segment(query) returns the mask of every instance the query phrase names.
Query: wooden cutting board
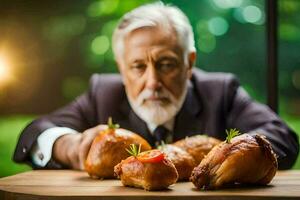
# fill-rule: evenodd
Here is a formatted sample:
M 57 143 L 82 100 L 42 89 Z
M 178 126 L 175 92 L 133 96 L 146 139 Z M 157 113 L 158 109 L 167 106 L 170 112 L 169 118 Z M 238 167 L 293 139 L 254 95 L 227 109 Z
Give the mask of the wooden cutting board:
M 141 199 L 145 200 L 148 199 L 190 199 L 213 200 L 239 199 L 243 200 L 254 199 L 300 199 L 300 170 L 281 171 L 277 173 L 270 185 L 262 187 L 249 187 L 226 189 L 214 191 L 200 191 L 196 189 L 191 182 L 177 183 L 173 185 L 167 190 L 150 192 L 135 188 L 123 187 L 119 180 L 96 180 L 90 179 L 86 172 L 67 170 L 35 170 L 0 179 L 0 199 L 28 199 L 32 200 L 39 199 L 82 199 L 86 200 L 93 199 L 105 199 L 109 200 L 120 199 L 132 199 L 136 200 Z

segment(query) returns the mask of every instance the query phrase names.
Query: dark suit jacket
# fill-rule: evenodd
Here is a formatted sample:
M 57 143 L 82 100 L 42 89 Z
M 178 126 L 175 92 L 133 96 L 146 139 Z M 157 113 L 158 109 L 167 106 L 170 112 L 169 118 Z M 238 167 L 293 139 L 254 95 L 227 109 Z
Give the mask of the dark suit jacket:
M 218 73 L 208 73 L 195 68 L 189 86 L 187 97 L 182 108 L 176 116 L 174 131 L 173 135 L 174 141 L 196 134 L 204 134 L 224 140 L 226 136 L 225 129 L 236 128 L 245 133 L 255 134 L 257 132 L 266 136 L 271 143 L 278 157 L 279 165 L 280 169 L 291 168 L 297 157 L 299 149 L 299 144 L 297 135 L 282 122 L 283 121 L 267 107 L 251 100 L 243 88 L 239 86 L 237 79 L 232 74 Z M 100 124 L 106 124 L 108 117 L 112 116 L 114 122 L 119 123 L 121 127 L 138 133 L 146 139 L 150 144 L 154 145 L 154 140 L 147 127 L 146 123 L 139 118 L 133 111 L 128 102 L 121 79 L 120 75 L 116 74 L 106 75 L 102 75 L 96 74 L 91 77 L 89 91 L 79 97 L 73 102 L 59 110 L 51 114 L 43 116 L 29 124 L 22 132 L 15 150 L 13 161 L 20 162 L 27 162 L 31 165 L 30 151 L 40 133 L 49 128 L 57 126 L 72 128 L 80 132 Z M 60 168 L 60 165 L 51 160 L 46 167 L 49 168 Z

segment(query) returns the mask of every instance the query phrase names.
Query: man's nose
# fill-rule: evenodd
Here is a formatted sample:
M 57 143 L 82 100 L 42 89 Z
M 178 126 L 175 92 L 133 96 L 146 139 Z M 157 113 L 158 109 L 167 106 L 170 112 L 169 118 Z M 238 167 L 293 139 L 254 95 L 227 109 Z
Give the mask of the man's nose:
M 149 66 L 151 67 L 147 69 L 149 69 L 147 73 L 146 88 L 153 90 L 159 90 L 162 86 L 162 85 L 159 75 L 154 66 Z

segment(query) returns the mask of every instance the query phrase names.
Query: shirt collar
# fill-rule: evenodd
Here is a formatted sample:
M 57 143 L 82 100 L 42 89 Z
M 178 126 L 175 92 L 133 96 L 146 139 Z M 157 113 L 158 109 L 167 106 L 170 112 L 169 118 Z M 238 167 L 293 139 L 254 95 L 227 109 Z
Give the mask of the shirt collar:
M 163 124 L 162 125 L 167 129 L 172 132 L 174 128 L 175 117 L 171 119 L 170 120 Z M 154 131 L 159 125 L 151 123 L 147 123 L 147 126 L 151 134 L 153 134 Z

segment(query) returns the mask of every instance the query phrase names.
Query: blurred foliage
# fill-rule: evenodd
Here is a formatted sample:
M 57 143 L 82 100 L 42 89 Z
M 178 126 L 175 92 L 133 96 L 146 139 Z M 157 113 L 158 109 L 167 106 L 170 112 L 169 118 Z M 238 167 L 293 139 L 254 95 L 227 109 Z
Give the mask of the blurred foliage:
M 15 1 L 3 6 L 0 22 L 0 32 L 5 27 L 6 32 L 3 36 L 7 43 L 16 46 L 11 52 L 23 54 L 22 67 L 22 76 L 17 77 L 24 86 L 14 90 L 9 88 L 0 95 L 0 109 L 5 113 L 44 113 L 52 110 L 70 101 L 87 89 L 89 76 L 94 73 L 111 73 L 117 71 L 111 47 L 111 36 L 118 21 L 123 14 L 140 5 L 155 0 L 101 0 L 83 1 L 75 0 L 71 3 L 65 0 L 56 2 L 49 1 L 43 2 L 37 1 L 31 4 L 26 1 Z M 218 71 L 235 73 L 243 86 L 253 98 L 260 102 L 266 102 L 266 83 L 267 71 L 266 67 L 265 6 L 263 0 L 204 0 L 200 1 L 188 0 L 163 0 L 163 2 L 172 4 L 177 6 L 185 12 L 189 18 L 194 30 L 197 50 L 197 59 L 196 66 L 207 71 Z M 279 0 L 279 77 L 280 115 L 300 134 L 300 29 L 300 0 Z M 3 115 L 0 119 L 0 140 L 1 148 L 0 177 L 29 169 L 12 163 L 10 159 L 20 130 L 31 120 L 31 116 L 7 116 Z M 294 167 L 300 169 L 300 159 Z M 26 77 L 32 77 L 34 74 L 39 78 L 22 79 Z M 33 90 L 29 93 L 27 88 L 36 88 Z M 22 98 L 27 92 L 30 97 Z
M 7 116 L 5 117 L 0 117 L 0 147 L 1 145 L 0 156 L 1 160 L 0 161 L 0 177 L 6 176 L 25 171 L 26 171 L 32 168 L 25 165 L 23 165 L 17 164 L 12 161 L 12 157 L 19 135 L 20 131 L 34 118 L 31 116 Z
M 30 96 L 36 100 L 41 96 L 45 106 L 33 105 L 36 109 L 32 113 L 50 111 L 70 101 L 88 87 L 88 78 L 94 73 L 105 73 L 118 72 L 114 59 L 111 47 L 111 36 L 116 25 L 121 16 L 128 11 L 144 3 L 154 2 L 154 0 L 92 0 L 94 1 L 82 2 L 76 1 L 70 5 L 65 1 L 57 2 L 59 9 L 50 11 L 45 8 L 55 6 L 49 2 L 44 5 L 29 5 L 33 8 L 27 8 L 26 3 L 20 5 L 16 4 L 14 9 L 20 10 L 17 20 L 21 21 L 21 17 L 26 18 L 30 26 L 22 28 L 26 31 L 33 31 L 36 35 L 34 40 L 22 37 L 22 41 L 36 42 L 42 46 L 39 67 L 43 69 L 38 72 L 39 80 L 40 87 Z M 195 33 L 196 46 L 198 51 L 196 66 L 209 71 L 221 71 L 235 73 L 242 84 L 257 101 L 266 102 L 266 61 L 265 14 L 264 0 L 205 0 L 201 1 L 171 0 L 162 0 L 166 3 L 176 5 L 186 13 L 189 18 Z M 279 35 L 280 39 L 279 46 L 279 55 L 280 73 L 279 84 L 280 92 L 288 97 L 299 98 L 300 82 L 300 75 L 299 66 L 300 60 L 298 55 L 300 38 L 299 29 L 300 17 L 299 12 L 300 2 L 296 0 L 279 0 L 279 7 Z M 29 101 L 18 101 L 22 109 L 27 111 Z M 3 25 L 11 26 L 16 20 L 8 17 Z M 13 93 L 16 101 L 20 95 L 10 89 L 9 93 Z M 11 99 L 2 97 L 3 105 Z M 51 87 L 45 89 L 45 83 L 53 83 Z M 24 62 L 36 59 L 27 54 L 28 59 Z M 30 70 L 26 74 L 24 69 L 24 77 L 28 77 Z M 74 76 L 77 80 L 76 87 L 71 86 L 75 84 Z M 30 67 L 32 63 L 24 63 Z M 26 83 L 30 85 L 30 79 Z M 9 109 L 7 113 L 13 113 Z

